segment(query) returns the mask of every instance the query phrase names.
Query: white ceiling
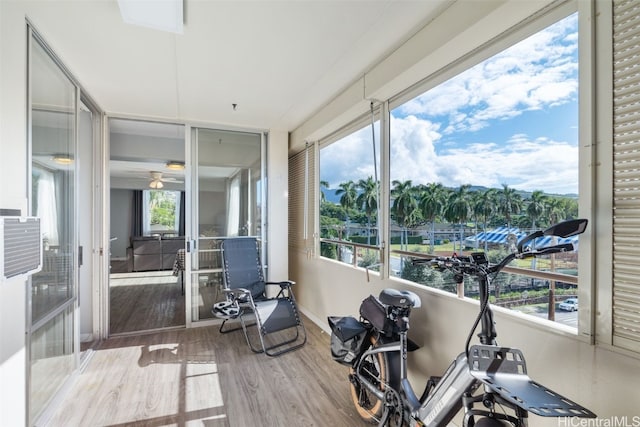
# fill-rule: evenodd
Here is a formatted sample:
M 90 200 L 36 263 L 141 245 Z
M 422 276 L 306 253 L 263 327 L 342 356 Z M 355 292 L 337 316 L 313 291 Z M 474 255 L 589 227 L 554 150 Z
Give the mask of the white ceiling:
M 57 0 L 49 1 L 33 0 L 25 4 L 28 18 L 100 107 L 110 113 L 201 122 L 258 129 L 293 130 L 373 66 L 391 53 L 442 10 L 452 0 L 287 0 L 233 1 L 185 0 L 185 33 L 181 35 L 125 24 L 122 20 L 116 0 L 69 1 Z

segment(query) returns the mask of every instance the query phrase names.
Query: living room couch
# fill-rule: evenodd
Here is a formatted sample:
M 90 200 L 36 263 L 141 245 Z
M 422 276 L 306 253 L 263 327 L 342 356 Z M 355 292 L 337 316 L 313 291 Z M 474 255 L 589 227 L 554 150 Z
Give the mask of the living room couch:
M 132 266 L 134 272 L 145 271 L 149 271 L 172 270 L 178 249 L 185 248 L 185 240 L 184 236 L 173 237 L 153 236 L 137 236 L 131 238 Z

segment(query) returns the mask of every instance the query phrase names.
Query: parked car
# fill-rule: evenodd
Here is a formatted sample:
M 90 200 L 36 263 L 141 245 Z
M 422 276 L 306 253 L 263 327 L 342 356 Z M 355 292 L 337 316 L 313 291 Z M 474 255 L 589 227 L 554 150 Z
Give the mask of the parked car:
M 559 309 L 566 311 L 577 311 L 578 309 L 578 299 L 576 298 L 570 298 L 565 300 L 559 304 Z

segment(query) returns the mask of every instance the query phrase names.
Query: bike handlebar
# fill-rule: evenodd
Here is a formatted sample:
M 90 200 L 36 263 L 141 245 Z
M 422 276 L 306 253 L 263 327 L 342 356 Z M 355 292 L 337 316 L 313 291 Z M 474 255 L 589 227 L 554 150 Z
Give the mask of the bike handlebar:
M 415 259 L 412 261 L 414 265 L 427 264 L 436 269 L 441 270 L 450 270 L 459 273 L 475 276 L 486 276 L 492 273 L 496 273 L 501 270 L 514 259 L 523 259 L 558 253 L 575 251 L 575 247 L 573 243 L 565 243 L 528 251 L 512 253 L 508 255 L 498 263 L 490 265 L 483 252 L 473 253 L 469 256 L 438 257 L 431 259 Z

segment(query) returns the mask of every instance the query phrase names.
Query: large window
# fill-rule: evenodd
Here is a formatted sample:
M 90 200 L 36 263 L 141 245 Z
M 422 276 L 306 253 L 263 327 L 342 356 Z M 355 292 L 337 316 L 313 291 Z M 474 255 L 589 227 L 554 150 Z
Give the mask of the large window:
M 390 112 L 390 165 L 391 271 L 400 277 L 451 292 L 456 292 L 455 278 L 407 263 L 406 252 L 446 255 L 485 251 L 491 261 L 498 261 L 508 252 L 507 237 L 512 234 L 519 238 L 534 230 L 578 215 L 578 20 L 576 14 L 565 18 L 400 105 Z M 558 305 L 564 299 L 577 297 L 577 254 L 571 253 L 553 258 L 514 263 L 514 267 L 530 270 L 561 273 L 550 280 L 547 275 L 502 273 L 492 288 L 494 304 L 577 326 L 577 313 L 558 311 Z M 476 284 L 470 281 L 465 286 L 466 295 L 473 297 L 477 292 Z
M 376 149 L 379 139 L 379 120 L 332 141 L 320 150 L 320 219 L 321 255 L 360 267 L 376 268 L 380 260 L 379 250 L 378 203 L 379 197 L 378 156 Z
M 143 190 L 144 200 L 143 223 L 144 235 L 149 235 L 157 233 L 165 233 L 178 234 L 180 219 L 180 214 L 181 192 L 177 191 L 155 190 Z
M 380 166 L 389 172 L 386 220 L 388 224 L 389 275 L 450 292 L 458 291 L 454 278 L 408 262 L 415 256 L 464 254 L 483 250 L 493 262 L 503 258 L 509 250 L 507 240 L 512 235 L 519 239 L 532 231 L 564 220 L 578 217 L 579 159 L 578 126 L 578 17 L 576 13 L 559 20 L 486 59 L 474 62 L 461 72 L 452 69 L 424 82 L 389 103 L 389 159 L 383 158 Z M 373 258 L 359 254 L 360 245 L 369 250 L 378 248 L 379 186 L 373 154 L 379 129 L 377 123 L 374 131 L 363 120 L 338 136 L 320 142 L 320 215 L 321 255 L 359 266 L 379 264 L 379 250 Z M 497 277 L 491 288 L 493 304 L 577 327 L 577 313 L 560 310 L 559 305 L 564 299 L 577 299 L 578 255 L 570 254 L 511 263 L 512 270 Z M 477 297 L 477 285 L 471 281 L 464 285 L 466 297 Z M 455 65 L 459 71 L 464 61 Z

